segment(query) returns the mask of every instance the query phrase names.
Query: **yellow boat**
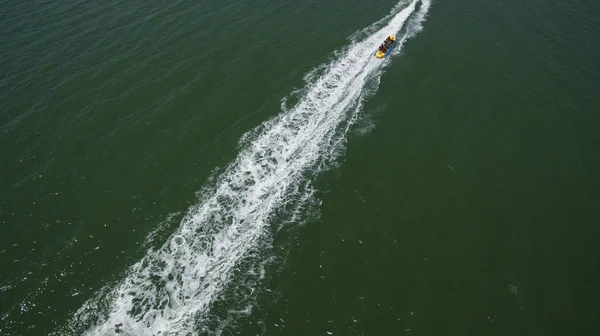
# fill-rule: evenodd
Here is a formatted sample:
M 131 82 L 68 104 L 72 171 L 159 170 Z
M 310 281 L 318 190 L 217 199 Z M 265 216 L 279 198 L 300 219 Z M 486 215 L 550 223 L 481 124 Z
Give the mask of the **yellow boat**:
M 375 54 L 376 57 L 381 59 L 382 58 L 386 58 L 396 46 L 397 42 L 396 36 L 392 35 L 390 36 L 389 37 L 390 41 L 386 46 L 385 44 L 383 50 L 377 50 Z

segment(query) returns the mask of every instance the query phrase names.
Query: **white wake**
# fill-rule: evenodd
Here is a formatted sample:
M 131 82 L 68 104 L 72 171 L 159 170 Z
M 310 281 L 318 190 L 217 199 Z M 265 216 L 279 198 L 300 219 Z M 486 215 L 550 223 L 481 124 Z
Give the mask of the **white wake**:
M 404 41 L 419 30 L 430 5 L 430 0 L 413 0 L 393 10 L 391 14 L 375 25 L 362 31 L 366 37 L 353 43 L 328 64 L 320 68 L 302 91 L 297 103 L 244 137 L 243 148 L 237 157 L 216 180 L 212 189 L 208 189 L 200 195 L 201 202 L 190 209 L 177 230 L 159 250 L 151 251 L 141 260 L 132 266 L 121 283 L 87 302 L 76 314 L 75 319 L 87 327 L 86 335 L 184 335 L 197 328 L 230 281 L 236 266 L 251 253 L 261 248 L 265 236 L 271 235 L 270 230 L 276 212 L 292 202 L 301 202 L 310 197 L 310 176 L 325 168 L 343 145 L 349 127 L 359 111 L 369 82 L 377 82 L 383 65 L 389 61 L 376 59 L 373 54 L 378 45 L 389 35 L 401 32 L 395 54 L 401 49 Z M 408 21 L 412 27 L 404 27 Z

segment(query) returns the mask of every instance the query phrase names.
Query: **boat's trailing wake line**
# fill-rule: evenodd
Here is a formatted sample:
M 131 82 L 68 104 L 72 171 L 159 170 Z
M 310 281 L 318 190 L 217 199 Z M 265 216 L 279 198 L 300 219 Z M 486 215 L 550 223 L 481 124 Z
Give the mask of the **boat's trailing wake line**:
M 201 326 L 204 317 L 229 283 L 238 264 L 263 246 L 277 212 L 293 204 L 300 204 L 311 197 L 310 178 L 327 166 L 343 146 L 345 136 L 362 103 L 368 82 L 379 77 L 382 61 L 372 56 L 374 50 L 386 36 L 401 31 L 408 21 L 411 25 L 399 39 L 398 52 L 406 38 L 418 31 L 428 9 L 430 0 L 414 0 L 390 14 L 387 25 L 367 28 L 369 35 L 361 41 L 356 41 L 319 72 L 303 90 L 296 105 L 264 124 L 244 139 L 243 148 L 238 156 L 215 182 L 212 189 L 206 189 L 200 196 L 201 202 L 190 210 L 177 230 L 160 249 L 150 252 L 131 268 L 121 283 L 87 302 L 76 314 L 68 329 L 92 335 L 104 335 L 118 333 L 129 335 L 184 335 Z

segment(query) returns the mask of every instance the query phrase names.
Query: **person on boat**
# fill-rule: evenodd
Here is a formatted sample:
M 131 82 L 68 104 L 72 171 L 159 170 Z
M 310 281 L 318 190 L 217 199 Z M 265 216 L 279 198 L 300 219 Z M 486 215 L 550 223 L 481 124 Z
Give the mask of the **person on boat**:
M 383 51 L 384 47 L 384 45 L 382 44 L 380 45 L 378 50 L 381 51 Z

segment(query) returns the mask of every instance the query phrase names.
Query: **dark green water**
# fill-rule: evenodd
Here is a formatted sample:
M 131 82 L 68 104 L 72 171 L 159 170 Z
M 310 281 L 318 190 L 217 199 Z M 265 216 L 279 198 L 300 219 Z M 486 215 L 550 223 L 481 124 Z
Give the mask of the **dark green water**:
M 600 269 L 600 149 L 600 4 L 585 0 L 575 2 L 434 0 L 427 12 L 423 2 L 378 1 L 176 1 L 0 1 L 0 335 L 156 334 L 289 335 L 466 335 L 598 335 Z M 376 64 L 370 53 L 387 34 L 409 37 L 390 59 Z

